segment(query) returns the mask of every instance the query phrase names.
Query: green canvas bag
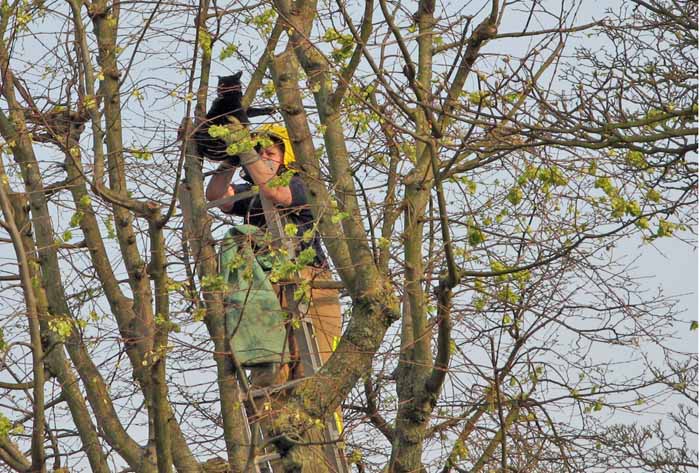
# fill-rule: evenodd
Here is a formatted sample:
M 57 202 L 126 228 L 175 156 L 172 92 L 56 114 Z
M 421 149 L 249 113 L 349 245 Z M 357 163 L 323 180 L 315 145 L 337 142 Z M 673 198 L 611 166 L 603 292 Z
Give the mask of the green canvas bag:
M 264 232 L 254 225 L 235 225 L 227 233 L 223 241 L 220 254 L 220 273 L 228 285 L 224 299 L 226 314 L 226 332 L 232 352 L 237 360 L 242 366 L 247 367 L 270 363 L 282 363 L 288 361 L 288 351 L 286 345 L 286 325 L 287 315 L 282 309 L 277 295 L 266 273 L 272 268 L 272 259 L 269 253 L 255 255 L 256 241 L 261 242 Z

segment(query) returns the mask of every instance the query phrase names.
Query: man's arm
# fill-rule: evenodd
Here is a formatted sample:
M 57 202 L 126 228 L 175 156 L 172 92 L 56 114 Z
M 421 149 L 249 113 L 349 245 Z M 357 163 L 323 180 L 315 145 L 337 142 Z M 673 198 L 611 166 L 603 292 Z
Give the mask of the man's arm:
M 232 196 L 236 193 L 230 184 L 236 168 L 225 162 L 223 162 L 218 168 L 214 175 L 210 179 L 206 189 L 205 196 L 208 201 L 213 201 Z M 230 212 L 234 204 L 230 203 L 221 206 L 220 209 L 225 212 Z

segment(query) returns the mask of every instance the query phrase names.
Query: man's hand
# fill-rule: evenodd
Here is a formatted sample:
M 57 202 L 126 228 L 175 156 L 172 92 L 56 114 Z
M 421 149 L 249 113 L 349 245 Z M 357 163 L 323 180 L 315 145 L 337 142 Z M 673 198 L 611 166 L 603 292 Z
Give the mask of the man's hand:
M 249 166 L 254 163 L 260 160 L 260 157 L 256 151 L 250 150 L 251 151 L 246 151 L 239 154 L 239 164 L 245 166 Z

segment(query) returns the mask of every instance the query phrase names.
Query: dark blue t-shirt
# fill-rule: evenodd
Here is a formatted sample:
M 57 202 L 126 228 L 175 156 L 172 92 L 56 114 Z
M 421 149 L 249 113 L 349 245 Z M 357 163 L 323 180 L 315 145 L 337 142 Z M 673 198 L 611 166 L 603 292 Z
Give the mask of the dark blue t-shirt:
M 309 205 L 306 186 L 303 181 L 297 174 L 290 179 L 289 187 L 291 192 L 292 200 L 290 206 L 276 206 L 281 216 L 286 218 L 288 222 L 295 224 L 297 228 L 298 246 L 298 252 L 312 246 L 316 253 L 314 266 L 324 266 L 326 258 L 322 249 L 319 235 L 315 231 L 313 238 L 306 243 L 302 237 L 305 231 L 313 230 L 314 217 Z M 266 223 L 261 201 L 258 195 L 234 202 L 233 207 L 226 213 L 244 217 L 245 223 L 265 228 Z M 249 191 L 252 187 L 251 183 L 233 184 L 235 194 Z

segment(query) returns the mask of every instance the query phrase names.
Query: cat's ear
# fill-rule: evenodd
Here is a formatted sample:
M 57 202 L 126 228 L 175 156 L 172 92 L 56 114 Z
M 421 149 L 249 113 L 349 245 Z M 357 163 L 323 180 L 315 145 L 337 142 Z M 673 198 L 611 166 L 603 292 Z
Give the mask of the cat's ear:
M 243 72 L 239 72 L 232 75 L 226 76 L 219 76 L 218 81 L 219 86 L 240 88 L 242 85 L 240 78 Z

